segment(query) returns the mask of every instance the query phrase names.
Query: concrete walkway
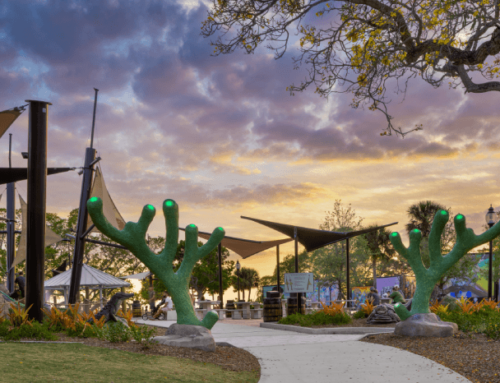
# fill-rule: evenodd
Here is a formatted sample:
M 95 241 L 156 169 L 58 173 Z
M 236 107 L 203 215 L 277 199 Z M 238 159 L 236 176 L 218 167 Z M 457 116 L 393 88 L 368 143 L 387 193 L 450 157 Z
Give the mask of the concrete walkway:
M 259 383 L 330 383 L 334 382 L 385 383 L 433 383 L 470 382 L 468 379 L 433 361 L 410 352 L 387 346 L 358 341 L 365 335 L 332 334 L 313 335 L 259 327 L 252 325 L 224 323 L 217 323 L 211 330 L 216 342 L 226 342 L 250 352 L 258 358 L 261 365 L 261 378 Z M 176 322 L 170 321 L 145 321 L 141 319 L 136 322 L 165 328 Z

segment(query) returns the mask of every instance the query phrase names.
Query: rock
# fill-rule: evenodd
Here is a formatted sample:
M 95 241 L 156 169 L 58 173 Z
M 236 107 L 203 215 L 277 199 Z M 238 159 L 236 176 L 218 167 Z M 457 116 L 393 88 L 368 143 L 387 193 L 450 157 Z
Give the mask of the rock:
M 157 336 L 152 339 L 159 342 L 158 343 L 170 346 L 195 348 L 207 351 L 215 352 L 216 344 L 210 330 L 202 326 L 187 325 L 179 324 L 172 324 L 167 330 L 165 336 Z
M 435 337 L 448 337 L 453 335 L 458 332 L 458 327 L 456 323 L 444 322 L 434 313 L 427 313 L 423 314 L 414 314 L 403 322 L 401 322 L 396 325 L 394 334 L 401 336 L 408 336 L 412 337 L 416 336 Z
M 396 313 L 393 306 L 389 304 L 382 304 L 375 307 L 372 312 L 367 319 L 367 324 L 382 324 L 395 323 L 400 322 L 400 318 Z

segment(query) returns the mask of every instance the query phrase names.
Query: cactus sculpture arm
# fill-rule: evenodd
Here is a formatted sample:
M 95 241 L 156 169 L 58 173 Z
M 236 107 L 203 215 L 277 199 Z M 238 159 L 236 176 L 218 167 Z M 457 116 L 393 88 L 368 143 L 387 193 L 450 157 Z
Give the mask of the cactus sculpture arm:
M 394 231 L 390 236 L 391 242 L 398 253 L 407 260 L 410 266 L 414 271 L 416 279 L 416 289 L 409 312 L 403 304 L 395 304 L 395 310 L 401 319 L 404 320 L 416 313 L 429 313 L 429 303 L 431 295 L 435 285 L 448 269 L 457 262 L 471 249 L 492 240 L 500 234 L 500 224 L 498 223 L 484 233 L 476 236 L 471 228 L 466 228 L 466 222 L 465 217 L 461 214 L 456 215 L 454 219 L 454 224 L 457 236 L 457 238 L 454 248 L 446 255 L 442 257 L 441 250 L 441 235 L 446 224 L 449 218 L 448 213 L 444 210 L 436 212 L 429 237 L 430 268 L 426 269 L 421 261 L 420 248 L 421 234 L 420 230 L 415 229 L 410 232 L 410 245 L 408 249 L 404 246 L 398 233 Z
M 178 240 L 178 221 L 179 217 L 178 206 L 175 201 L 169 199 L 165 200 L 162 206 L 165 217 L 167 230 L 165 249 L 158 255 L 151 251 L 145 241 L 146 232 L 156 213 L 155 208 L 151 205 L 144 206 L 141 216 L 137 223 L 127 222 L 123 230 L 118 230 L 109 223 L 103 215 L 101 198 L 93 197 L 87 201 L 87 208 L 94 224 L 105 235 L 126 247 L 140 260 L 164 283 L 172 297 L 177 313 L 177 323 L 181 324 L 198 325 L 211 329 L 218 319 L 218 315 L 214 312 L 209 312 L 201 321 L 196 317 L 189 294 L 189 281 L 192 270 L 197 261 L 210 253 L 222 240 L 225 234 L 224 230 L 220 227 L 215 229 L 207 243 L 198 248 L 198 230 L 195 224 L 188 225 L 185 232 L 186 238 L 185 254 L 180 268 L 174 273 L 172 264 L 175 257 Z

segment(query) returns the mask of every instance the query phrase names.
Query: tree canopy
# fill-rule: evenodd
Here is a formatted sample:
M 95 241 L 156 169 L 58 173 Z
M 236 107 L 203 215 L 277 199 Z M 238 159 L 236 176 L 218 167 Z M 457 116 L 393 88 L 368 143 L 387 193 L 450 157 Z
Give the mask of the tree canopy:
M 316 93 L 325 97 L 332 93 L 349 93 L 353 95 L 351 107 L 367 106 L 370 110 L 383 112 L 388 124 L 382 135 L 390 135 L 394 132 L 403 136 L 413 131 L 422 130 L 422 124 L 406 132 L 393 126 L 386 105 L 391 101 L 387 96 L 387 89 L 395 87 L 397 92 L 405 94 L 410 78 L 422 79 L 436 89 L 446 82 L 452 88 L 463 87 L 466 93 L 482 93 L 500 90 L 500 81 L 492 81 L 500 76 L 500 25 L 498 0 L 335 0 L 213 0 L 213 5 L 202 25 L 202 35 L 206 37 L 222 32 L 214 43 L 214 55 L 229 54 L 240 48 L 251 54 L 262 44 L 267 41 L 267 48 L 274 51 L 276 59 L 280 59 L 291 45 L 290 34 L 294 28 L 300 38 L 298 48 L 300 55 L 293 59 L 297 69 L 303 63 L 308 64 L 308 76 L 299 86 L 292 85 L 286 88 L 292 95 L 313 85 Z

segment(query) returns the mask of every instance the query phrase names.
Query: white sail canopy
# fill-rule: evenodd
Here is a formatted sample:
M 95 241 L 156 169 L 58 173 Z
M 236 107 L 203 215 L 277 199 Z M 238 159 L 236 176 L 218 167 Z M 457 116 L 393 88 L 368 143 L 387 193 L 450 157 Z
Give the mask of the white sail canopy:
M 99 167 L 96 169 L 96 173 L 91 193 L 91 197 L 98 197 L 102 200 L 103 204 L 103 213 L 106 218 L 111 225 L 120 230 L 124 228 L 126 222 L 118 211 L 106 187 L 102 173 Z M 91 217 L 88 215 L 86 231 L 93 223 Z M 92 232 L 99 232 L 97 228 L 93 227 Z
M 20 204 L 21 202 L 22 220 L 22 228 L 19 246 L 16 253 L 12 267 L 20 263 L 26 259 L 27 232 L 27 204 L 19 193 Z M 62 238 L 57 234 L 46 224 L 45 233 L 45 247 L 49 246 L 62 240 Z

